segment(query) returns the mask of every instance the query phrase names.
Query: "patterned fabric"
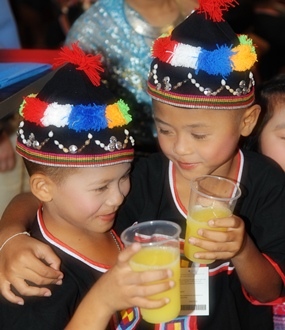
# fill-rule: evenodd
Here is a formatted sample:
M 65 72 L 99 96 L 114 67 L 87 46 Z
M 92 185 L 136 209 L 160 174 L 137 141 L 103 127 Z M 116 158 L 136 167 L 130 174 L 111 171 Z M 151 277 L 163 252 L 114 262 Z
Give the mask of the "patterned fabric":
M 285 328 L 285 304 L 279 304 L 281 305 L 274 306 L 273 309 L 273 316 L 274 326 L 274 330 L 284 330 Z
M 150 108 L 151 100 L 146 91 L 146 82 L 151 61 L 150 56 L 150 45 L 152 40 L 144 37 L 136 32 L 128 22 L 125 15 L 124 6 L 124 0 L 99 0 L 78 18 L 67 35 L 66 44 L 70 44 L 78 40 L 82 49 L 91 53 L 101 52 L 105 58 L 105 64 L 113 80 L 118 81 L 119 85 L 131 92 L 139 103 L 146 103 Z M 131 9 L 128 10 L 132 10 L 132 15 L 140 17 L 138 13 Z

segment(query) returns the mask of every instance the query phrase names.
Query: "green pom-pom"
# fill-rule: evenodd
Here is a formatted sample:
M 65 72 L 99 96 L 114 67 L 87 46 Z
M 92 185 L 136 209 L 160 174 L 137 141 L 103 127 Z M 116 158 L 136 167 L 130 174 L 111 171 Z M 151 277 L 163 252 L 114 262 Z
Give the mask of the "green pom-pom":
M 124 118 L 126 122 L 126 124 L 130 123 L 132 120 L 132 116 L 128 113 L 130 109 L 128 105 L 121 99 L 117 102 L 117 104 L 120 110 L 122 115 Z
M 251 39 L 246 35 L 239 35 L 238 38 L 241 45 L 247 45 L 251 47 L 251 51 L 252 53 L 256 53 L 255 47 L 254 47 L 252 39 Z

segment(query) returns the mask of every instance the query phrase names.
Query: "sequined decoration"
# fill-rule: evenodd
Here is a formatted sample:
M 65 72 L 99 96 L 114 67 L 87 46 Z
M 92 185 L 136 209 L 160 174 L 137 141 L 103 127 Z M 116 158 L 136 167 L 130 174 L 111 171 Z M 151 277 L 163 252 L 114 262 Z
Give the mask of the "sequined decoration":
M 107 145 L 102 142 L 98 140 L 95 140 L 95 144 L 106 151 L 112 152 L 116 150 L 121 150 L 126 148 L 129 141 L 131 142 L 132 148 L 135 144 L 135 140 L 129 133 L 128 129 L 124 129 L 125 138 L 123 142 L 117 140 L 116 136 L 111 136 Z M 55 137 L 53 131 L 49 131 L 48 137 L 41 142 L 37 140 L 34 133 L 30 133 L 28 138 L 26 138 L 24 130 L 24 121 L 20 121 L 19 128 L 17 134 L 21 139 L 23 144 L 30 148 L 36 149 L 37 150 L 41 150 L 44 145 L 51 139 Z M 86 146 L 90 145 L 92 138 L 93 140 L 93 136 L 91 133 L 87 133 L 87 138 L 82 146 L 79 147 L 74 144 L 69 146 L 65 146 L 59 141 L 55 139 L 54 144 L 61 150 L 65 153 L 76 154 L 80 153 Z
M 195 79 L 192 73 L 188 73 L 187 78 L 184 80 L 175 84 L 173 87 L 171 83 L 171 78 L 168 76 L 163 77 L 161 83 L 157 74 L 158 64 L 155 64 L 150 74 L 152 77 L 157 90 L 164 90 L 166 91 L 177 90 L 184 84 L 190 81 L 198 90 L 206 96 L 214 96 L 218 95 L 221 91 L 225 89 L 231 94 L 235 96 L 239 96 L 248 94 L 255 83 L 254 77 L 252 72 L 249 72 L 249 80 L 248 87 L 245 80 L 241 80 L 238 87 L 234 88 L 228 85 L 227 84 L 225 79 L 221 79 L 219 87 L 215 91 L 209 87 L 201 86 L 199 82 Z
M 35 136 L 34 133 L 30 133 L 28 138 L 25 137 L 24 131 L 23 126 L 24 128 L 24 121 L 21 121 L 19 125 L 19 130 L 18 128 L 17 134 L 21 139 L 23 144 L 29 146 L 27 147 L 33 148 L 39 150 L 53 137 L 53 133 L 51 130 L 48 134 L 48 137 L 41 142 L 38 141 Z
M 124 132 L 126 136 L 123 143 L 117 140 L 118 139 L 114 136 L 111 136 L 109 140 L 109 144 L 107 145 L 104 144 L 104 143 L 99 140 L 95 140 L 95 144 L 99 146 L 104 150 L 112 152 L 116 150 L 120 150 L 126 148 L 127 145 L 130 138 L 131 145 L 134 146 L 135 142 L 133 137 L 129 135 L 129 131 L 126 129 L 125 128 Z

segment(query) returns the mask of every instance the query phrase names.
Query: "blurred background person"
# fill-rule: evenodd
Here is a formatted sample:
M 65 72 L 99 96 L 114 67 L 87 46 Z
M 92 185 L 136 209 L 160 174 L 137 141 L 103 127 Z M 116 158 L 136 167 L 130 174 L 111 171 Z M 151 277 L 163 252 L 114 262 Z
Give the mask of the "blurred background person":
M 285 39 L 283 33 L 285 29 L 285 2 L 278 0 L 254 0 L 253 31 L 257 35 L 263 39 L 268 45 L 268 49 L 264 52 L 260 58 L 258 66 L 262 82 L 270 79 L 277 74 L 285 72 L 285 60 L 284 56 L 285 48 Z
M 18 124 L 17 115 L 9 115 L 0 120 L 0 219 L 5 208 L 12 197 L 21 192 L 29 190 L 28 185 L 28 176 L 21 158 L 15 153 L 16 131 Z M 13 49 L 17 49 L 21 47 L 17 26 L 10 4 L 8 0 L 0 0 L 1 11 L 0 12 L 0 49 L 10 48 Z M 1 100 L 1 89 L 0 91 L 0 102 Z

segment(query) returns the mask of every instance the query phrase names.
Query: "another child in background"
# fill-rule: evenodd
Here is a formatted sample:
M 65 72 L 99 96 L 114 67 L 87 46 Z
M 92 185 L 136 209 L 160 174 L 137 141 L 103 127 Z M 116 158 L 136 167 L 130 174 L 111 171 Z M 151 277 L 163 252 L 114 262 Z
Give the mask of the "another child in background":
M 160 306 L 165 303 L 164 299 L 156 301 L 144 300 L 144 294 L 139 293 L 139 287 L 132 289 L 136 283 L 143 285 L 142 276 L 132 272 L 128 264 L 128 256 L 134 254 L 137 248 L 133 248 L 125 252 L 117 264 L 117 258 L 123 246 L 120 240 L 112 228 L 117 210 L 122 203 L 130 188 L 129 175 L 134 154 L 134 140 L 130 134 L 127 125 L 131 120 L 128 107 L 123 100 L 116 100 L 100 80 L 99 72 L 102 71 L 100 56 L 87 56 L 76 44 L 70 50 L 67 46 L 60 54 L 57 65 L 63 65 L 39 93 L 26 96 L 20 108 L 22 119 L 19 126 L 16 150 L 23 158 L 30 176 L 31 192 L 42 202 L 30 232 L 21 232 L 15 235 L 29 235 L 48 244 L 61 260 L 61 268 L 64 273 L 64 281 L 62 285 L 53 287 L 52 294 L 49 298 L 33 297 L 27 300 L 24 306 L 14 305 L 2 298 L 0 302 L 0 329 L 31 329 L 62 330 L 67 324 L 83 296 L 100 277 L 114 266 L 104 283 L 106 292 L 98 282 L 100 297 L 94 298 L 103 308 L 105 304 L 114 306 L 114 312 L 121 306 L 127 308 L 137 304 L 135 296 L 139 295 L 140 303 Z M 148 274 L 153 276 L 151 281 L 168 276 L 165 270 Z M 169 288 L 169 280 L 162 285 L 157 285 L 158 290 Z M 138 315 L 137 308 L 127 311 Z M 118 315 L 116 323 L 120 325 L 122 321 Z M 98 316 L 99 324 L 104 314 Z M 155 286 L 149 287 L 151 293 Z M 126 326 L 126 318 L 122 322 Z M 1 247 L 8 243 L 8 239 Z M 119 283 L 122 278 L 124 283 Z
M 263 84 L 260 88 L 257 101 L 260 105 L 262 110 L 257 124 L 252 134 L 246 142 L 247 147 L 251 149 L 259 152 L 275 160 L 283 169 L 285 172 L 285 74 L 280 74 Z
M 285 74 L 280 74 L 265 82 L 260 88 L 258 95 L 258 101 L 261 106 L 261 113 L 255 130 L 246 142 L 247 147 L 251 149 L 259 152 L 269 157 L 278 163 L 285 172 Z M 273 307 L 274 318 L 274 330 L 285 330 L 285 304 L 281 304 Z
M 199 229 L 200 239 L 190 238 L 190 243 L 207 250 L 196 254 L 196 258 L 216 260 L 212 264 L 199 266 L 199 271 L 207 270 L 205 278 L 209 279 L 209 312 L 205 312 L 207 303 L 188 308 L 187 303 L 182 304 L 182 310 L 185 314 L 166 324 L 160 325 L 147 325 L 143 320 L 138 323 L 137 329 L 146 329 L 239 330 L 273 329 L 272 305 L 280 303 L 283 293 L 285 278 L 285 177 L 283 171 L 262 155 L 237 148 L 241 137 L 250 135 L 259 116 L 260 106 L 255 104 L 254 78 L 251 70 L 256 60 L 256 53 L 251 41 L 247 36 L 237 36 L 221 15 L 234 1 L 201 1 L 199 9 L 193 13 L 170 34 L 157 39 L 153 46 L 153 56 L 148 83 L 149 92 L 153 99 L 153 109 L 159 142 L 162 152 L 140 160 L 135 164 L 131 177 L 132 188 L 116 219 L 115 228 L 119 232 L 134 223 L 152 219 L 166 219 L 178 223 L 182 229 L 181 241 L 185 236 L 187 210 L 190 193 L 190 180 L 200 175 L 211 174 L 229 178 L 238 181 L 242 190 L 242 195 L 237 204 L 233 216 L 208 221 L 212 230 Z M 24 258 L 24 252 L 19 253 L 11 243 L 1 251 L 0 270 L 0 291 L 7 297 L 14 299 L 5 288 L 8 282 L 20 288 L 28 289 L 19 275 L 24 278 L 30 274 L 19 260 Z M 22 229 L 28 219 L 16 221 L 21 216 L 14 210 L 17 204 L 27 217 L 26 208 L 18 199 L 18 204 L 12 203 L 2 221 L 1 230 L 1 240 Z M 95 306 L 84 303 L 76 317 L 82 329 L 92 329 L 96 323 Z M 29 237 L 14 238 L 29 257 L 32 249 L 43 250 L 39 243 L 35 244 Z M 56 280 L 59 273 L 46 267 L 45 271 Z M 35 259 L 31 258 L 29 268 L 38 273 Z M 182 257 L 182 266 L 190 269 L 191 263 Z M 184 293 L 192 293 L 194 288 L 186 287 Z M 224 226 L 227 231 L 214 230 Z M 88 315 L 88 322 L 83 322 Z M 203 292 L 196 291 L 197 296 Z

